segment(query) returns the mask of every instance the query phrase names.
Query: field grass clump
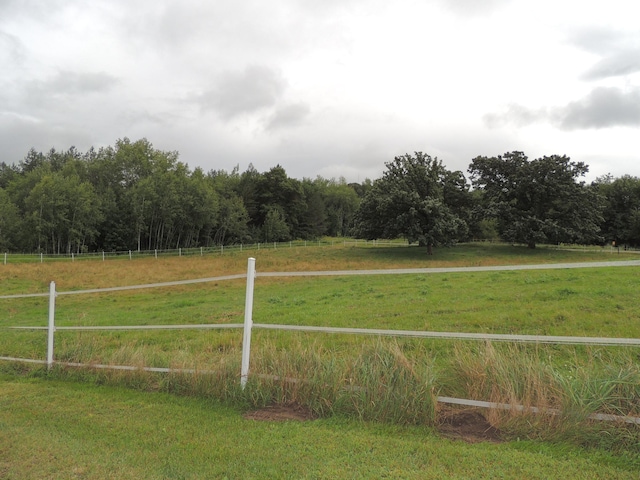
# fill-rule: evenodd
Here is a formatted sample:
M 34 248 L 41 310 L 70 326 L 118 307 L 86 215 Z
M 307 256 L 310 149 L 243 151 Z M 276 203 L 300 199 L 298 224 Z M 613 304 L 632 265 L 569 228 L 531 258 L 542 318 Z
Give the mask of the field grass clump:
M 285 351 L 272 345 L 261 348 L 252 361 L 252 380 L 247 384 L 256 405 L 281 404 L 298 404 L 307 407 L 319 416 L 341 415 L 354 416 L 362 420 L 371 420 L 391 423 L 433 425 L 435 420 L 434 371 L 430 358 L 423 357 L 418 361 L 406 357 L 397 342 L 376 340 L 362 343 L 355 351 L 339 353 L 317 343 L 307 347 L 299 343 L 288 346 Z
M 50 375 L 75 380 L 115 386 L 119 385 L 146 391 L 159 391 L 188 396 L 198 396 L 248 408 L 257 408 L 273 405 L 296 405 L 305 407 L 317 417 L 343 416 L 356 417 L 362 420 L 401 424 L 435 425 L 435 370 L 430 357 L 408 358 L 396 341 L 372 340 L 362 343 L 358 348 L 347 353 L 338 351 L 318 342 L 303 342 L 294 340 L 284 349 L 274 342 L 268 340 L 254 350 L 251 360 L 251 374 L 246 387 L 242 389 L 239 382 L 240 350 L 222 354 L 198 365 L 188 354 L 171 362 L 169 373 L 159 373 L 147 370 L 157 362 L 155 349 L 141 348 L 133 344 L 124 344 L 109 357 L 86 357 L 87 353 L 92 352 L 90 345 L 82 351 L 70 352 L 65 361 L 74 363 L 81 359 L 84 364 L 97 367 L 85 369 L 59 364 L 48 374 L 43 366 L 30 369 L 35 376 Z M 11 364 L 3 363 L 0 367 L 5 372 Z M 135 368 L 118 368 L 128 365 Z
M 587 444 L 601 444 L 601 439 L 618 438 L 618 447 L 624 449 L 640 445 L 640 428 L 623 422 L 601 422 L 588 418 L 593 414 L 640 417 L 640 365 L 634 352 L 626 349 L 583 347 L 536 345 L 496 344 L 488 342 L 483 344 L 456 344 L 451 368 L 445 370 L 441 391 L 448 395 L 498 403 L 512 406 L 521 405 L 525 409 L 491 409 L 486 411 L 486 416 L 494 426 L 511 435 L 550 439 L 570 439 Z M 595 435 L 594 432 L 607 433 L 604 437 Z

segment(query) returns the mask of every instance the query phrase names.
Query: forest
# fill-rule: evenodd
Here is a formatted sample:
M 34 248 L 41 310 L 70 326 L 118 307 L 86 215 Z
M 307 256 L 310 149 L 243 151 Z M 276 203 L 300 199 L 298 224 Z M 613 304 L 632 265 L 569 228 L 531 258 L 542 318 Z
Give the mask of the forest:
M 349 236 L 368 239 L 403 238 L 430 248 L 470 240 L 500 240 L 528 245 L 565 243 L 612 244 L 634 247 L 640 245 L 640 179 L 627 175 L 617 178 L 605 175 L 588 184 L 583 180 L 589 166 L 558 155 L 529 160 L 523 152 L 509 152 L 497 157 L 474 157 L 466 173 L 448 170 L 441 161 L 419 151 L 389 160 L 382 178 L 351 184 L 344 179 L 291 179 L 280 164 L 260 173 L 251 165 L 244 171 L 190 169 L 175 152 L 159 151 L 146 139 L 132 141 L 126 138 L 115 141 L 115 145 L 81 152 L 72 147 L 63 152 L 52 149 L 45 154 L 32 149 L 17 163 L 0 162 L 0 251 L 51 254 L 184 248 Z

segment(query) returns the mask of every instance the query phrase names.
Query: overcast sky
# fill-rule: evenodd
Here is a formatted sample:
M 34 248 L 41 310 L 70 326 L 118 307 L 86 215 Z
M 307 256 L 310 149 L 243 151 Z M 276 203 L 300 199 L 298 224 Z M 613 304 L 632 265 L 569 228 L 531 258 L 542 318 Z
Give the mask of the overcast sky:
M 636 0 L 415 0 L 91 0 L 0 0 L 0 161 L 17 164 L 33 146 L 38 151 L 97 148 L 114 144 L 118 138 L 147 139 L 158 149 L 176 151 L 191 168 L 245 170 L 250 162 L 261 172 L 280 163 L 291 177 L 344 177 L 349 181 L 379 178 L 393 156 L 420 151 L 439 157 L 449 169 L 465 171 L 475 155 L 493 156 L 514 150 L 524 151 L 531 159 L 556 153 L 590 165 L 589 181 L 605 173 L 640 175 L 640 2 Z

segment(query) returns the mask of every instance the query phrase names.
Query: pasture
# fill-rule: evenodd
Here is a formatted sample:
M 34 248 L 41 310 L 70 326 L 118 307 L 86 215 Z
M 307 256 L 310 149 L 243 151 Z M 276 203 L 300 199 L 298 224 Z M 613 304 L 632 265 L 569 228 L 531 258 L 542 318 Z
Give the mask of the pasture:
M 547 478 L 556 468 L 575 478 L 595 475 L 579 462 L 596 463 L 602 478 L 626 478 L 640 467 L 637 460 L 640 437 L 637 426 L 593 423 L 584 419 L 592 412 L 640 416 L 640 360 L 637 347 L 527 345 L 423 339 L 380 339 L 349 335 L 254 331 L 250 382 L 243 392 L 238 386 L 242 331 L 136 331 L 92 332 L 60 331 L 56 333 L 56 361 L 196 369 L 197 375 L 53 369 L 3 363 L 1 411 L 23 411 L 23 415 L 0 417 L 0 423 L 16 436 L 49 435 L 62 423 L 91 414 L 91 403 L 60 398 L 81 392 L 106 405 L 113 396 L 115 411 L 127 396 L 193 414 L 195 420 L 171 427 L 181 438 L 202 438 L 196 431 L 205 411 L 231 422 L 222 428 L 232 438 L 241 438 L 247 425 L 240 412 L 273 404 L 297 405 L 321 419 L 303 423 L 251 424 L 251 434 L 278 429 L 273 453 L 251 448 L 261 463 L 223 461 L 243 454 L 232 450 L 209 476 L 325 478 L 348 475 L 346 468 L 357 468 L 363 478 L 377 476 L 423 477 L 428 467 L 434 478 L 497 476 L 518 477 L 518 456 L 540 448 L 538 460 L 527 459 L 529 478 Z M 419 330 L 640 338 L 639 267 L 396 275 L 257 278 L 253 318 L 257 323 Z M 334 246 L 236 252 L 216 256 L 5 265 L 0 267 L 0 295 L 45 292 L 54 279 L 60 292 L 245 273 L 247 257 L 254 255 L 258 272 L 481 266 L 623 260 L 635 257 L 603 251 L 570 251 L 476 244 L 436 250 L 433 256 L 416 247 L 356 247 Z M 242 322 L 245 288 L 243 279 L 172 287 L 58 297 L 56 325 L 156 325 Z M 437 394 L 563 410 L 564 414 L 552 416 L 493 411 L 482 412 L 508 443 L 473 445 L 439 440 L 434 431 L 451 412 L 433 401 Z M 0 327 L 46 325 L 47 298 L 0 300 Z M 45 358 L 46 334 L 41 331 L 1 330 L 0 356 Z M 198 478 L 204 472 L 201 460 L 191 462 L 199 466 L 191 470 L 173 453 L 167 471 L 152 467 L 147 478 Z M 25 449 L 0 445 L 0 471 L 25 479 L 22 462 L 5 460 L 5 450 L 31 458 Z M 108 472 L 95 465 L 115 461 L 107 454 L 78 466 L 77 478 L 109 478 Z M 41 408 L 62 415 L 24 430 L 28 414 Z M 503 458 L 504 470 L 491 475 L 481 464 L 494 455 Z M 128 460 L 119 466 L 132 472 L 154 463 L 146 453 L 140 464 Z M 358 441 L 373 445 L 377 461 L 356 454 Z M 326 444 L 284 440 L 289 435 L 327 437 Z M 396 452 L 394 444 L 427 455 L 411 460 Z M 144 449 L 136 438 L 129 436 L 118 448 Z M 472 459 L 467 466 L 453 461 L 459 448 Z M 293 457 L 309 459 L 308 464 L 280 459 L 291 448 Z M 138 433 L 152 428 L 144 418 L 134 421 Z M 96 455 L 100 442 L 85 438 L 86 447 Z M 193 455 L 199 459 L 209 450 L 196 442 Z M 74 463 L 66 458 L 52 472 Z M 437 456 L 450 459 L 434 461 L 431 453 L 441 448 Z M 339 445 L 342 437 L 351 438 L 354 444 Z M 58 472 L 50 478 L 75 478 Z M 78 433 L 71 427 L 66 443 Z M 144 392 L 121 390 L 124 385 Z

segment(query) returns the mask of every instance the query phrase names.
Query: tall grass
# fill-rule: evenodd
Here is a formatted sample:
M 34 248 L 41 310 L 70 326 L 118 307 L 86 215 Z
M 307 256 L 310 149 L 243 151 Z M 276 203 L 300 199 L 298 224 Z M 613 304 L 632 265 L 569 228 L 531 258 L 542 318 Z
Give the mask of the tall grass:
M 169 367 L 176 370 L 165 374 L 143 371 L 144 367 L 158 364 L 157 350 L 143 345 L 123 344 L 108 357 L 103 354 L 92 358 L 90 346 L 82 352 L 68 352 L 67 362 L 82 360 L 84 364 L 131 365 L 139 368 L 135 370 L 101 369 L 93 371 L 75 370 L 71 367 L 56 367 L 56 374 L 116 385 L 124 385 L 145 390 L 158 390 L 184 395 L 195 395 L 255 408 L 274 404 L 303 406 L 317 416 L 326 417 L 335 415 L 354 416 L 360 419 L 403 424 L 433 425 L 435 421 L 435 370 L 430 357 L 408 358 L 396 341 L 368 340 L 349 353 L 336 351 L 319 342 L 292 341 L 284 349 L 275 342 L 264 341 L 252 354 L 250 378 L 244 390 L 239 385 L 240 359 L 239 350 L 228 351 L 200 363 L 187 354 L 182 359 L 174 358 Z
M 124 342 L 107 354 L 100 343 L 69 342 L 68 347 L 84 345 L 80 350 L 67 349 L 63 355 L 65 361 L 136 366 L 139 370 L 101 370 L 90 373 L 59 367 L 56 374 L 91 379 L 99 383 L 124 384 L 135 388 L 211 398 L 249 408 L 257 408 L 274 404 L 304 406 L 319 417 L 340 415 L 391 423 L 429 425 L 437 423 L 437 395 L 486 401 L 510 405 L 515 408 L 484 410 L 484 414 L 493 426 L 512 434 L 549 438 L 579 436 L 596 428 L 588 416 L 595 413 L 640 417 L 640 366 L 632 349 L 614 348 L 456 342 L 447 351 L 451 355 L 442 359 L 443 350 L 428 341 L 369 338 L 357 344 L 334 342 L 302 335 L 290 335 L 287 343 L 262 331 L 263 338 L 255 340 L 251 360 L 251 375 L 244 391 L 239 382 L 241 344 L 226 334 L 221 335 L 206 354 L 194 355 L 187 350 L 169 355 L 156 345 L 149 345 L 142 342 Z M 163 374 L 144 372 L 142 367 L 165 366 L 179 371 Z M 598 425 L 598 429 L 607 430 L 618 424 Z M 634 441 L 640 441 L 637 426 L 635 430 Z
M 513 433 L 546 438 L 561 438 L 569 436 L 585 439 L 595 431 L 615 437 L 630 430 L 634 445 L 640 445 L 640 432 L 638 428 L 619 423 L 603 423 L 590 420 L 589 416 L 594 413 L 640 417 L 640 366 L 635 352 L 625 349 L 603 349 L 591 347 L 565 347 L 498 344 L 487 343 L 477 345 L 456 343 L 451 367 L 443 373 L 443 391 L 450 395 L 511 405 L 523 405 L 524 409 L 495 409 L 487 411 L 487 417 L 494 426 Z

